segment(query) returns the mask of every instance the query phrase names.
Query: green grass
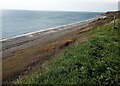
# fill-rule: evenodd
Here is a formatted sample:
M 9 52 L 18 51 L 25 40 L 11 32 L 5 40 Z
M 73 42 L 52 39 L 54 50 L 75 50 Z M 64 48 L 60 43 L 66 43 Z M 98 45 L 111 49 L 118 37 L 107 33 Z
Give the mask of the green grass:
M 25 80 L 18 81 L 18 83 L 27 84 L 120 84 L 120 44 L 119 46 L 120 38 L 120 25 L 119 23 L 116 29 L 113 28 L 113 24 L 108 24 L 94 29 L 90 32 L 90 36 L 87 41 L 84 42 L 74 46 L 67 48 L 63 54 L 57 58 L 55 58 L 55 59 L 45 63 L 45 69 L 43 70 L 39 73 L 34 73 L 26 78 Z

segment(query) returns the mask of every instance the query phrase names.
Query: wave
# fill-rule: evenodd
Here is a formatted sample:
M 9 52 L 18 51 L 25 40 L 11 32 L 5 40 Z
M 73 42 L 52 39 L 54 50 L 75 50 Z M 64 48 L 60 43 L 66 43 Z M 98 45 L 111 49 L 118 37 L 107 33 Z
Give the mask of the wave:
M 66 29 L 80 25 L 83 25 L 91 22 L 96 20 L 100 18 L 105 18 L 105 16 L 96 16 L 98 17 L 94 17 L 86 20 L 80 21 L 73 23 L 68 24 L 59 26 L 46 29 L 32 32 L 20 35 L 8 38 L 0 40 L 0 42 L 3 41 L 9 40 L 22 37 L 25 36 L 33 35 L 39 33 L 39 34 L 44 32 L 48 32 L 52 30 L 61 30 Z

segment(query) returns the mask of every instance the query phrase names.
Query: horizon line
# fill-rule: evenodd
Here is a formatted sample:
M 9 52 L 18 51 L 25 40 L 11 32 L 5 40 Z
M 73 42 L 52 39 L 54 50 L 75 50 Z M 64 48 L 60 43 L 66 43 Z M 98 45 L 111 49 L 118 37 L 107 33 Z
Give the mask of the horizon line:
M 20 10 L 23 11 L 21 10 L 28 11 L 54 11 L 58 12 L 56 11 L 63 12 L 106 12 L 117 11 L 119 10 L 115 10 L 103 11 L 88 11 L 84 10 L 86 11 L 80 10 L 45 10 L 33 9 L 7 9 L 3 8 L 3 9 L 0 8 L 0 10 Z

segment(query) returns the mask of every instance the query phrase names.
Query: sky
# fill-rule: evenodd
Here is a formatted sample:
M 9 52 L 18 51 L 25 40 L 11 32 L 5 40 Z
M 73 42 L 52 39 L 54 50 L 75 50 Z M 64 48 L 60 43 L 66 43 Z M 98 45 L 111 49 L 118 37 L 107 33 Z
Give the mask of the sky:
M 120 0 L 0 0 L 0 9 L 13 9 L 28 10 L 39 10 L 54 11 L 86 11 L 99 12 L 114 11 L 118 10 L 118 1 Z

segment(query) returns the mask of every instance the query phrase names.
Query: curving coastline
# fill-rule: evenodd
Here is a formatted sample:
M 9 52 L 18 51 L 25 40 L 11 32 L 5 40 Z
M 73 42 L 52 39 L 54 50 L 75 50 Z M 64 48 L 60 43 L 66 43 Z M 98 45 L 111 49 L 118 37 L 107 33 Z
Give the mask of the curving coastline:
M 0 42 L 3 41 L 3 42 L 9 40 L 10 40 L 21 37 L 31 35 L 38 34 L 42 33 L 47 32 L 50 30 L 63 29 L 64 28 L 65 29 L 70 28 L 70 27 L 84 24 L 88 22 L 91 22 L 99 18 L 103 18 L 107 16 L 100 16 L 98 17 L 93 17 L 93 18 L 81 21 L 80 21 L 73 23 L 68 24 L 55 27 L 53 27 L 43 30 L 36 31 L 28 33 L 23 34 L 16 36 L 4 39 L 0 40 Z
M 23 77 L 21 76 L 28 75 L 33 70 L 40 69 L 45 61 L 50 59 L 61 53 L 65 47 L 66 47 L 70 44 L 75 43 L 73 42 L 79 41 L 79 42 L 83 41 L 88 37 L 87 34 L 91 29 L 97 26 L 103 25 L 113 20 L 113 17 L 106 17 L 106 15 L 102 15 L 104 16 L 99 16 L 90 20 L 88 20 L 86 21 L 81 23 L 79 22 L 75 24 L 74 23 L 72 24 L 59 27 L 57 27 L 57 29 L 50 28 L 52 29 L 50 30 L 39 32 L 37 32 L 22 36 L 15 38 L 2 41 L 2 45 L 3 63 L 3 82 L 10 82 L 17 79 Z
M 5 51 L 11 48 L 20 46 L 31 41 L 33 41 L 40 38 L 44 36 L 46 36 L 50 34 L 53 34 L 67 30 L 69 30 L 69 29 L 77 26 L 81 26 L 81 28 L 85 25 L 87 25 L 91 22 L 95 21 L 99 19 L 104 19 L 107 17 L 105 16 L 100 16 L 86 20 L 73 23 L 65 25 L 55 27 L 46 29 L 47 30 L 42 30 L 29 33 L 21 35 L 20 35 L 6 39 L 1 40 L 0 43 L 1 41 L 3 45 L 2 50 L 3 51 Z

